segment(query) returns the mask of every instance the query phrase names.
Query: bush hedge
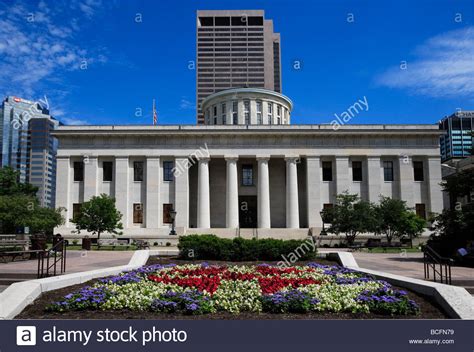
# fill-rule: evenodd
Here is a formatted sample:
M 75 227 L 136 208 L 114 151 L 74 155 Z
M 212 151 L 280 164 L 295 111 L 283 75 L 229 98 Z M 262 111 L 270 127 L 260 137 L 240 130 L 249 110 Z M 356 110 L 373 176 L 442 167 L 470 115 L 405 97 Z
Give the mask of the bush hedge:
M 213 260 L 236 261 L 253 261 L 257 260 L 270 261 L 278 261 L 283 260 L 283 256 L 288 259 L 292 252 L 293 259 L 295 255 L 299 260 L 310 260 L 316 257 L 316 249 L 313 250 L 310 242 L 305 240 L 256 239 L 250 239 L 236 238 L 232 239 L 220 238 L 214 235 L 189 235 L 180 237 L 178 245 L 180 252 L 180 258 L 192 260 Z

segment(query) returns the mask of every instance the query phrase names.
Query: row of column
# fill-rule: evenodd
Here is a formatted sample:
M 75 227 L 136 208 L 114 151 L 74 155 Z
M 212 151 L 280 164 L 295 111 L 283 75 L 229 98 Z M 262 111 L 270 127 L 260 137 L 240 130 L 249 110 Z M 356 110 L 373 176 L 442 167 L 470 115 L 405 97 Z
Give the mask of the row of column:
M 270 200 L 270 191 L 269 168 L 268 164 L 270 156 L 257 156 L 258 168 L 257 201 L 257 220 L 259 228 L 271 228 Z M 237 161 L 238 163 L 238 157 L 226 157 L 226 228 L 237 228 L 239 224 L 238 176 Z M 286 157 L 286 228 L 299 228 L 299 205 L 298 194 L 297 157 Z M 209 158 L 200 158 L 198 164 L 198 194 L 197 217 L 197 228 L 210 228 L 210 200 L 209 177 Z

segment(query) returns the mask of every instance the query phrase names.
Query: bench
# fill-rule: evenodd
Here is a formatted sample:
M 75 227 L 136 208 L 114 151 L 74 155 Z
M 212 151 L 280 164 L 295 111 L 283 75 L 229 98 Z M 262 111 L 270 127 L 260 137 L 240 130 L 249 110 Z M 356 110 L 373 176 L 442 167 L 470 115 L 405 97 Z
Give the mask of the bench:
M 113 249 L 115 249 L 117 247 L 124 247 L 129 250 L 130 246 L 126 240 L 110 239 L 100 239 L 102 240 L 98 240 L 98 246 L 101 247 L 110 247 Z
M 8 262 L 7 258 L 11 257 L 11 262 L 14 262 L 17 257 L 21 257 L 23 261 L 24 260 L 31 259 L 31 255 L 36 253 L 43 252 L 40 250 L 24 250 L 20 251 L 4 251 L 0 252 L 0 256 L 1 260 L 4 264 Z
M 147 241 L 143 240 L 135 240 L 134 243 L 136 246 L 138 251 L 139 250 L 150 249 L 149 243 Z
M 364 248 L 364 244 L 361 242 L 356 242 L 352 243 L 349 247 L 352 251 L 356 251 L 361 249 Z
M 19 247 L 23 249 L 23 250 L 27 250 L 30 241 L 26 240 L 6 239 L 0 239 L 0 251 L 3 249 L 7 249 L 7 250 L 12 248 L 15 249 Z

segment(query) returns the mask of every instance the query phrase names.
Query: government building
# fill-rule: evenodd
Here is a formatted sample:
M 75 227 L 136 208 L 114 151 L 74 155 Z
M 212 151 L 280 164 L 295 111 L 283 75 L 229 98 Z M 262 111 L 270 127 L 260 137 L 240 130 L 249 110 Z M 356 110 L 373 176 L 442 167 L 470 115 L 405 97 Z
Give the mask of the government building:
M 80 209 L 82 203 L 97 195 L 106 194 L 115 198 L 117 208 L 122 214 L 123 238 L 149 239 L 169 237 L 174 213 L 177 234 L 210 233 L 230 237 L 246 234 L 260 237 L 303 238 L 311 231 L 317 235 L 323 227 L 320 211 L 335 204 L 336 195 L 345 191 L 358 194 L 363 200 L 378 202 L 380 195 L 402 199 L 422 217 L 442 210 L 441 171 L 439 147 L 440 133 L 437 125 L 342 125 L 337 128 L 330 124 L 312 125 L 291 125 L 292 101 L 281 93 L 261 88 L 231 88 L 208 95 L 201 103 L 204 120 L 203 125 L 93 126 L 61 126 L 54 132 L 58 140 L 56 206 L 66 207 L 66 224 L 55 230 L 67 237 L 73 236 L 74 225 L 70 221 Z

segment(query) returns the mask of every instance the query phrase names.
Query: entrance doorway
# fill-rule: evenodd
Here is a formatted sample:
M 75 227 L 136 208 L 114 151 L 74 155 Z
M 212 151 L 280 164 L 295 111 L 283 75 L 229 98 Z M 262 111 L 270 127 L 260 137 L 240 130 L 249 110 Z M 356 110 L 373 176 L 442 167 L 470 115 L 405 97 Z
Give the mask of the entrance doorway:
M 257 228 L 257 196 L 239 196 L 239 220 L 240 228 Z

